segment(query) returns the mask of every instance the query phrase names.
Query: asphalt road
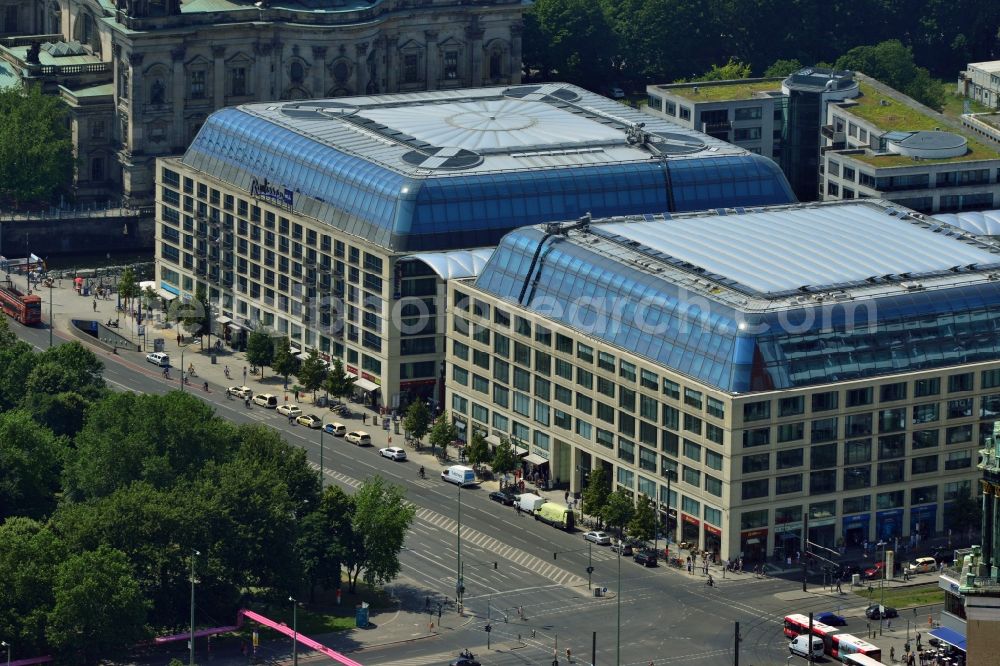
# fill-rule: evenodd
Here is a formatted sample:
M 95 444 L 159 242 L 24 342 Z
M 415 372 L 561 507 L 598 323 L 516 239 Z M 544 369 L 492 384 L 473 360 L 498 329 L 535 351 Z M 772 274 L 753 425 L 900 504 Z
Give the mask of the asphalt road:
M 664 566 L 646 569 L 627 558 L 618 559 L 606 546 L 589 549 L 579 530 L 569 535 L 490 501 L 482 489 L 459 490 L 437 478 L 440 467 L 425 456 L 401 464 L 379 457 L 377 449 L 386 444 L 389 433 L 368 425 L 376 446 L 361 449 L 328 434 L 323 437 L 324 482 L 354 488 L 374 473 L 402 486 L 418 511 L 401 556 L 402 574 L 391 586 L 406 607 L 419 611 L 450 599 L 443 612 L 455 614 L 459 493 L 461 497 L 461 557 L 464 567 L 466 618 L 452 617 L 449 625 L 459 627 L 436 638 L 366 651 L 365 663 L 404 666 L 448 662 L 463 646 L 473 650 L 484 664 L 551 664 L 554 650 L 563 664 L 568 646 L 578 663 L 592 663 L 591 646 L 596 634 L 595 664 L 614 664 L 624 664 L 734 664 L 734 622 L 741 624 L 740 665 L 784 664 L 788 654 L 780 620 L 790 612 L 841 610 L 834 599 L 816 596 L 784 602 L 775 593 L 794 591 L 796 583 L 746 574 L 724 578 L 714 569 L 715 587 L 707 587 L 704 578 Z M 206 395 L 199 380 L 187 390 L 213 404 L 220 416 L 236 422 L 260 422 L 278 430 L 289 442 L 305 449 L 310 461 L 320 467 L 320 432 L 289 424 L 284 417 L 258 406 L 248 410 L 240 400 L 228 400 L 218 386 Z M 104 355 L 106 381 L 116 389 L 162 394 L 179 386 L 176 377 L 170 383 L 139 353 L 126 353 L 120 356 Z M 19 336 L 43 349 L 48 344 L 47 329 L 27 329 L 10 321 Z M 595 598 L 588 587 L 586 567 L 594 566 L 593 585 L 608 589 L 608 596 Z M 487 651 L 485 627 L 490 617 L 492 648 Z M 851 624 L 857 633 L 864 636 L 864 618 Z M 362 427 L 359 418 L 342 420 L 351 429 Z M 421 462 L 428 468 L 427 479 L 417 477 Z M 864 605 L 854 601 L 844 611 Z

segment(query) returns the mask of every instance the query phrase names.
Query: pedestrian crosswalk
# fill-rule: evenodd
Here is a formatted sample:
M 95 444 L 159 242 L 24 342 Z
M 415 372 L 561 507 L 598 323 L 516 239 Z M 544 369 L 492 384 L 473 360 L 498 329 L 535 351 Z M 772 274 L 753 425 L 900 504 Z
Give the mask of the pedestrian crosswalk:
M 557 584 L 569 587 L 578 587 L 586 584 L 586 579 L 563 569 L 495 538 L 471 528 L 462 527 L 462 540 L 514 563 Z M 450 533 L 457 533 L 458 525 L 455 520 L 426 508 L 420 508 L 416 514 L 417 519 Z

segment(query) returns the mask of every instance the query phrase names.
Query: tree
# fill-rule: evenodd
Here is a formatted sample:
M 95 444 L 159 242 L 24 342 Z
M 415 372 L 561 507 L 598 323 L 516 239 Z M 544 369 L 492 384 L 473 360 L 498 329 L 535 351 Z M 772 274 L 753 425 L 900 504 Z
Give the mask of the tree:
M 71 555 L 58 566 L 53 587 L 54 607 L 48 615 L 47 637 L 52 646 L 65 655 L 68 661 L 80 664 L 92 664 L 100 660 L 124 657 L 133 646 L 148 635 L 146 624 L 147 604 L 132 573 L 132 567 L 123 552 L 102 545 L 95 550 Z
M 304 579 L 309 583 L 311 601 L 317 585 L 330 589 L 340 587 L 342 566 L 345 561 L 354 538 L 352 521 L 354 512 L 354 499 L 337 486 L 328 486 L 324 491 L 319 507 L 300 520 L 295 552 L 301 563 Z
M 281 375 L 284 380 L 284 388 L 287 389 L 288 379 L 291 374 L 294 374 L 298 366 L 298 359 L 292 354 L 289 340 L 286 337 L 279 340 L 271 365 L 276 374 Z
M 0 633 L 8 643 L 14 644 L 22 655 L 44 654 L 48 647 L 45 636 L 46 616 L 53 608 L 52 588 L 57 565 L 66 558 L 65 545 L 55 531 L 32 519 L 15 517 L 0 523 L 0 578 L 4 583 L 0 587 Z
M 730 58 L 726 64 L 720 67 L 714 63 L 709 71 L 696 79 L 704 81 L 724 81 L 742 79 L 748 78 L 751 73 L 751 66 Z
M 582 494 L 582 506 L 583 512 L 592 516 L 596 516 L 601 519 L 610 494 L 610 485 L 603 467 L 599 465 L 590 472 L 587 485 Z
M 472 435 L 465 447 L 465 452 L 468 463 L 478 470 L 481 465 L 487 463 L 490 459 L 490 453 L 488 444 L 482 434 L 477 430 L 473 429 Z
M 52 432 L 34 422 L 27 412 L 18 410 L 0 413 L 0 507 L 0 521 L 7 517 L 16 515 L 40 518 L 48 515 L 55 508 L 57 496 L 60 489 L 60 477 L 66 445 L 64 441 L 55 437 Z
M 58 95 L 43 94 L 39 85 L 23 87 L 9 87 L 0 89 L 0 202 L 11 204 L 17 207 L 25 203 L 47 203 L 57 200 L 60 192 L 69 193 L 72 183 L 75 161 L 67 106 Z
M 860 46 L 851 49 L 836 60 L 836 68 L 841 69 L 848 69 L 860 71 L 936 110 L 940 110 L 943 103 L 943 94 L 940 85 L 931 79 L 927 70 L 917 66 L 914 61 L 912 51 L 895 38 L 874 45 Z
M 447 459 L 447 447 L 458 438 L 458 432 L 456 427 L 450 418 L 447 412 L 443 412 L 435 421 L 429 433 L 429 440 L 432 446 L 432 453 L 436 447 L 441 447 L 440 458 Z
M 138 297 L 140 293 L 139 285 L 134 270 L 131 266 L 126 266 L 121 275 L 118 282 L 118 289 L 124 305 L 127 310 L 132 299 Z
M 305 391 L 312 392 L 315 400 L 315 392 L 322 386 L 327 375 L 327 370 L 317 350 L 313 349 L 310 352 L 306 360 L 302 362 L 298 370 L 297 377 L 302 384 Z
M 380 476 L 367 478 L 354 496 L 354 513 L 352 519 L 352 526 L 354 537 L 347 564 L 350 581 L 350 591 L 355 593 L 358 576 L 363 572 L 365 582 L 371 586 L 381 585 L 397 576 L 400 570 L 399 556 L 407 532 L 417 511 L 414 506 L 406 502 L 402 488 L 385 482 Z
M 195 297 L 183 308 L 182 320 L 185 325 L 191 332 L 192 336 L 199 336 L 210 335 L 211 329 L 211 322 L 210 309 L 206 292 L 203 286 L 199 286 L 196 290 Z
M 620 488 L 613 492 L 608 496 L 607 501 L 602 510 L 602 515 L 608 526 L 617 528 L 620 537 L 622 536 L 625 525 L 631 521 L 635 513 L 635 506 L 632 498 L 624 489 Z
M 246 356 L 247 360 L 253 365 L 261 369 L 261 377 L 263 380 L 263 367 L 271 365 L 274 355 L 274 348 L 271 338 L 265 331 L 259 330 L 253 330 L 248 337 Z
M 417 398 L 407 409 L 403 423 L 403 427 L 405 432 L 419 443 L 428 432 L 431 422 L 431 416 L 430 411 L 426 404 L 421 400 Z
M 35 366 L 22 386 L 22 391 L 28 394 L 37 393 L 53 394 L 63 392 L 76 392 L 88 399 L 95 400 L 103 396 L 107 390 L 103 375 L 104 365 L 90 349 L 86 348 L 78 341 L 68 343 L 51 347 L 37 355 Z
M 767 68 L 764 73 L 764 77 L 786 77 L 802 69 L 803 65 L 798 59 L 778 59 Z
M 538 69 L 544 79 L 554 70 L 558 72 L 559 79 L 591 87 L 608 81 L 613 74 L 613 57 L 617 50 L 617 43 L 614 33 L 600 4 L 591 0 L 536 0 L 525 13 L 525 29 L 528 35 L 524 60 L 529 69 Z
M 343 364 L 340 358 L 335 358 L 332 367 L 326 377 L 324 387 L 328 394 L 331 395 L 338 400 L 352 393 L 356 379 L 355 377 L 345 373 Z
M 513 446 L 507 437 L 502 437 L 499 445 L 495 448 L 492 460 L 490 464 L 494 473 L 502 477 L 507 474 L 514 471 L 517 467 L 518 461 Z
M 653 540 L 656 534 L 657 520 L 656 512 L 652 501 L 646 494 L 640 494 L 636 504 L 634 513 L 628 524 L 628 531 L 630 535 L 643 541 L 648 541 Z

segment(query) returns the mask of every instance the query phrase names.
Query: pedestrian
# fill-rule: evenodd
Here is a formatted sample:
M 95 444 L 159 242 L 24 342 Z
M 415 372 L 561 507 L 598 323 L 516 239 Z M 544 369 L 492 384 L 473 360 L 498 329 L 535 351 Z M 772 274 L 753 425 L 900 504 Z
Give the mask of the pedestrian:
M 430 600 L 429 595 L 427 596 L 425 596 L 425 610 L 428 610 L 430 605 Z
M 518 517 L 521 515 L 521 509 L 519 503 L 515 501 L 515 510 Z
M 96 312 L 97 310 L 97 302 L 96 297 L 93 302 L 93 311 Z
M 442 614 L 442 604 L 438 602 L 437 611 L 439 623 L 439 625 L 441 620 Z
M 568 502 L 569 498 L 569 492 L 567 489 L 564 494 L 564 501 Z
M 892 663 L 896 663 L 894 646 L 890 646 L 890 662 Z

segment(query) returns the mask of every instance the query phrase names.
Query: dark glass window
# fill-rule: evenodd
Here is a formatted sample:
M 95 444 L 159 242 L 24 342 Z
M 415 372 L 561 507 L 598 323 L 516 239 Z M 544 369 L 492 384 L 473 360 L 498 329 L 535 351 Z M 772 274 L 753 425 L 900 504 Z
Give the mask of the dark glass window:
M 837 470 L 830 470 L 810 472 L 810 486 L 809 491 L 811 495 L 824 494 L 836 491 Z
M 825 392 L 812 395 L 812 411 L 815 412 L 827 411 L 837 409 L 839 401 L 837 392 Z
M 847 467 L 844 471 L 844 490 L 855 490 L 871 487 L 871 465 L 862 465 L 864 466 Z
M 816 470 L 819 469 L 824 469 L 837 466 L 837 452 L 838 446 L 836 442 L 830 444 L 818 445 L 810 447 L 810 469 Z
M 778 470 L 803 466 L 804 454 L 804 449 L 798 448 L 796 449 L 784 450 L 776 452 L 776 458 L 777 468 Z
M 748 500 L 767 497 L 769 493 L 769 479 L 761 479 L 759 480 L 742 482 L 742 500 Z
M 888 462 L 878 464 L 877 481 L 879 485 L 883 485 L 901 482 L 904 480 L 905 464 L 904 460 Z
M 793 397 L 779 399 L 779 416 L 782 417 L 797 415 L 804 413 L 804 396 L 795 396 Z

